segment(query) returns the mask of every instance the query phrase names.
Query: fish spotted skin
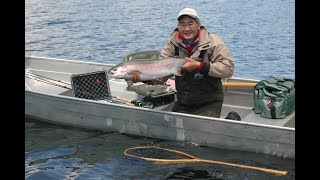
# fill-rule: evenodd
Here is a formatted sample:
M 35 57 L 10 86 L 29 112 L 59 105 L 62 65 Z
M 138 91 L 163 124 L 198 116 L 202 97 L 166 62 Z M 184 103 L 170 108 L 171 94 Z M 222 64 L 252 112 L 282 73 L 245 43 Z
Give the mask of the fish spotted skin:
M 140 74 L 140 81 L 145 81 L 157 79 L 168 76 L 174 74 L 187 62 L 185 59 L 177 58 L 165 58 L 167 59 L 153 60 L 143 59 L 126 61 L 119 64 L 111 68 L 108 72 L 108 77 L 118 79 L 130 79 L 130 73 L 135 72 L 139 72 Z

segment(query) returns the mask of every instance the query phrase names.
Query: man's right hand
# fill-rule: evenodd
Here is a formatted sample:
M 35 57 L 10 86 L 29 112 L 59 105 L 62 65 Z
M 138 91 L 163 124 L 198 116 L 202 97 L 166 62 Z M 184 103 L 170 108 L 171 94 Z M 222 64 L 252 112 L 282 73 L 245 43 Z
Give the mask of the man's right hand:
M 130 79 L 125 79 L 128 80 L 129 80 L 133 82 L 133 83 L 141 81 L 140 80 L 140 72 L 131 72 L 129 73 Z
M 185 59 L 187 60 L 187 63 L 182 66 L 182 68 L 188 70 L 186 71 L 191 72 L 196 69 L 199 69 L 200 65 L 200 62 L 197 61 L 191 58 L 186 57 Z

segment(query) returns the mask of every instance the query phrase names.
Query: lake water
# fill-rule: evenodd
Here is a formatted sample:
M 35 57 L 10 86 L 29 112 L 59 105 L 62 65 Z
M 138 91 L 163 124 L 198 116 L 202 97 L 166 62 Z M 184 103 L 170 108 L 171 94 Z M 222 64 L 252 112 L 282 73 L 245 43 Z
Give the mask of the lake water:
M 295 0 L 284 1 L 274 0 L 263 1 L 247 0 L 199 0 L 195 1 L 177 0 L 141 0 L 137 1 L 123 0 L 114 1 L 108 0 L 92 0 L 88 1 L 74 0 L 25 0 L 25 55 L 71 59 L 115 64 L 121 62 L 125 55 L 139 51 L 161 49 L 168 40 L 171 32 L 177 24 L 176 17 L 179 11 L 185 7 L 192 7 L 196 9 L 200 16 L 201 23 L 207 27 L 210 32 L 219 35 L 229 47 L 235 60 L 235 77 L 262 79 L 278 74 L 295 79 Z M 125 135 L 118 133 L 104 133 L 47 124 L 25 119 L 25 179 L 32 179 L 295 179 L 295 161 L 267 155 L 230 151 L 198 146 L 192 143 L 158 140 Z M 130 146 L 155 145 L 183 151 L 200 158 L 288 171 L 288 176 L 277 176 L 257 171 L 212 164 L 200 163 L 190 163 L 161 165 L 126 157 L 122 152 Z

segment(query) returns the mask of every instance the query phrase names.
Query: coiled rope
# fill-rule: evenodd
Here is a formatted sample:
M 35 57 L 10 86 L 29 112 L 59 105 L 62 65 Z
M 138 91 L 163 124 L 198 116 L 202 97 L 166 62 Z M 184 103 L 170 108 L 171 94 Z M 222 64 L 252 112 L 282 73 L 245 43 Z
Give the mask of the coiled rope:
M 202 162 L 218 164 L 236 167 L 244 168 L 248 169 L 252 169 L 262 171 L 267 173 L 271 173 L 282 176 L 283 175 L 287 175 L 288 172 L 287 171 L 283 171 L 271 169 L 263 168 L 252 166 L 237 164 L 224 162 L 212 160 L 201 159 L 186 153 L 180 151 L 169 149 L 158 147 L 153 147 L 143 146 L 141 147 L 134 147 L 126 149 L 124 152 L 125 155 L 133 157 L 142 159 L 148 161 L 152 161 L 158 163 L 185 163 L 198 162 Z M 175 153 L 176 153 L 187 157 L 191 159 L 166 159 L 148 158 L 146 157 L 133 155 L 128 153 L 130 151 L 138 149 L 149 149 L 151 148 L 158 149 Z

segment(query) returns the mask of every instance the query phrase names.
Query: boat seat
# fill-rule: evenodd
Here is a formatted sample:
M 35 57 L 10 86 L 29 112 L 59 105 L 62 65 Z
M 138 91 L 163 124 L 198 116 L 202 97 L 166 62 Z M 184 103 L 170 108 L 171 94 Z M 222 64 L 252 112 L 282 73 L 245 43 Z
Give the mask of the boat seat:
M 272 119 L 260 117 L 260 114 L 256 114 L 252 109 L 252 112 L 250 113 L 241 120 L 241 121 L 246 122 L 250 122 L 260 124 L 264 124 L 277 126 L 290 127 L 295 127 L 295 110 L 285 118 L 281 119 Z

